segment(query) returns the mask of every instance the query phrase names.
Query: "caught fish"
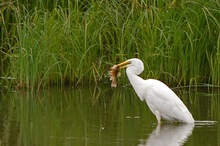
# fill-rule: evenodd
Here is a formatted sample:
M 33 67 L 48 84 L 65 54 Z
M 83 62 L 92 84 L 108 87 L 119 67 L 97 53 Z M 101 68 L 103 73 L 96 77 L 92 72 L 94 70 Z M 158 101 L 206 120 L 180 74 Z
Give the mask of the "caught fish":
M 120 71 L 119 73 L 120 67 L 116 65 L 115 65 L 111 67 L 109 72 L 110 74 L 110 81 L 113 81 L 111 83 L 111 87 L 116 87 L 117 85 L 117 76 L 120 76 Z

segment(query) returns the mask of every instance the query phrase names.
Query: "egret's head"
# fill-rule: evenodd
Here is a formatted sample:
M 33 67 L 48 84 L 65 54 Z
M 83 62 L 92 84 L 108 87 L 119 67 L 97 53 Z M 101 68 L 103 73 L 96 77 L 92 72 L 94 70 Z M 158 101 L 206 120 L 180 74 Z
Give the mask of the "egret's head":
M 118 64 L 118 66 L 121 68 L 119 69 L 126 68 L 128 69 L 125 71 L 130 72 L 134 74 L 139 75 L 142 71 L 143 73 L 144 68 L 144 64 L 143 63 L 140 59 L 136 58 L 131 58 L 133 59 L 129 59 L 123 62 Z

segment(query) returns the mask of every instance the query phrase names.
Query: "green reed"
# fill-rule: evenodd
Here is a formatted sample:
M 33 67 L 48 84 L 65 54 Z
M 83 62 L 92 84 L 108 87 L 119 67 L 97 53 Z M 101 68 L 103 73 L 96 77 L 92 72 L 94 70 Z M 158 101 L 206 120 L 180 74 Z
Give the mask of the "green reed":
M 62 1 L 58 2 L 48 0 L 36 2 L 26 5 L 25 1 L 19 1 L 12 3 L 6 3 L 8 7 L 1 7 L 1 45 L 0 50 L 1 62 L 0 77 L 12 77 L 17 79 L 13 80 L 1 79 L 1 83 L 10 82 L 18 87 L 38 88 L 49 85 L 62 85 L 69 84 L 73 85 L 104 82 L 108 80 L 108 70 L 111 65 L 132 57 L 138 57 L 144 61 L 146 70 L 142 76 L 145 78 L 157 78 L 169 84 L 178 85 L 188 85 L 202 83 L 207 83 L 219 85 L 219 75 L 220 71 L 219 62 L 220 25 L 218 20 L 220 20 L 220 4 L 216 1 L 207 2 L 202 0 L 174 2 L 176 1 L 165 2 L 125 1 L 90 1 L 86 0 L 82 1 Z

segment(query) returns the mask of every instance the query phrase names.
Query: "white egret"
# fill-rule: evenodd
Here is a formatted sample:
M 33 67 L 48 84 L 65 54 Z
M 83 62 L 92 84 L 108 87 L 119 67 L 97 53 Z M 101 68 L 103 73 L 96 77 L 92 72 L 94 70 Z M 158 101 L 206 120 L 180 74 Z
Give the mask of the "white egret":
M 138 76 L 140 74 L 143 72 L 144 68 L 143 62 L 140 59 L 134 58 L 125 61 L 117 65 L 121 68 L 126 68 L 126 73 L 129 80 L 134 89 L 141 101 L 145 100 L 150 109 L 156 117 L 159 124 L 161 121 L 161 119 L 163 119 L 171 121 L 178 121 L 186 123 L 194 123 L 194 120 L 191 114 L 188 110 L 186 106 L 184 104 L 174 92 L 166 85 L 162 82 L 158 80 L 154 79 L 149 79 L 145 80 Z

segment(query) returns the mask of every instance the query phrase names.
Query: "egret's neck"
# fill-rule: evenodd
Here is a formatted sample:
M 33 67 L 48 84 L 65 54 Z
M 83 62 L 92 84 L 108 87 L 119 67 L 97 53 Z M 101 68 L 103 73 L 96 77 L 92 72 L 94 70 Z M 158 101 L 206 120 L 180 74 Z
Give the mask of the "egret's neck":
M 143 92 L 142 87 L 143 89 L 144 81 L 146 80 L 144 80 L 140 77 L 137 75 L 136 75 L 128 70 L 126 70 L 126 73 L 131 84 L 138 96 L 139 96 L 140 100 L 144 101 L 142 100 L 144 100 Z

